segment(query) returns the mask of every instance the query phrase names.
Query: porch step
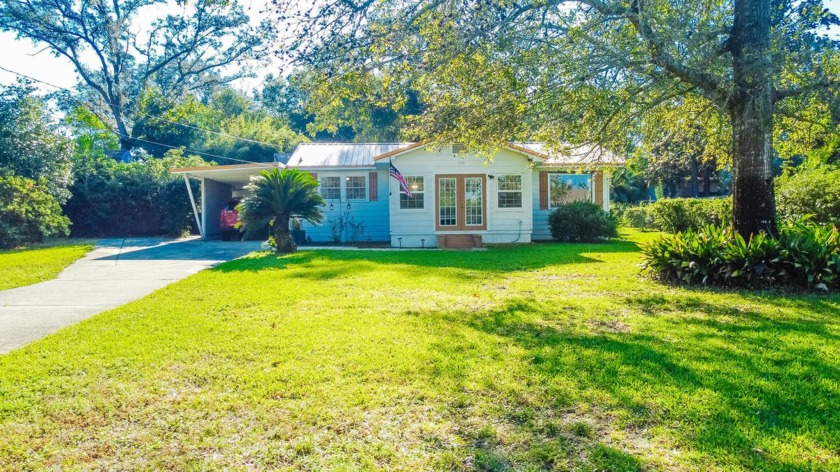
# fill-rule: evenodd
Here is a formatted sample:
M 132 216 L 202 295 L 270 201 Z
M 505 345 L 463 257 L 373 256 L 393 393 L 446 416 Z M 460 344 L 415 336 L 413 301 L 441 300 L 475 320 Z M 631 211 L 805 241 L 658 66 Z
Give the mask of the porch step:
M 464 234 L 455 234 L 453 235 L 438 235 L 438 247 L 444 249 L 465 249 L 482 247 L 482 235 Z

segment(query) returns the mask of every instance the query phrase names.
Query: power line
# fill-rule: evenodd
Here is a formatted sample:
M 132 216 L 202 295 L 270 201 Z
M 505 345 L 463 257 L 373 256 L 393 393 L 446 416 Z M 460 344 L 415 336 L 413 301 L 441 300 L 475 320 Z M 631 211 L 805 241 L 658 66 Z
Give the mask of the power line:
M 144 113 L 147 115 L 175 125 L 202 131 L 254 144 L 264 145 L 270 147 L 275 148 L 276 144 L 251 139 L 196 126 L 167 119 L 162 116 L 149 113 Z M 73 93 L 70 89 L 56 85 L 40 79 L 0 66 L 0 70 L 61 90 Z M 259 163 L 259 162 L 243 160 L 194 150 L 190 150 L 190 152 L 247 163 Z M 115 132 L 119 136 L 175 149 L 180 147 L 178 147 L 139 138 L 134 138 Z M 126 111 L 131 111 L 138 112 L 134 108 L 123 105 L 118 105 L 106 102 L 107 105 Z M 91 105 L 82 102 L 73 98 L 74 102 L 81 105 Z
M 175 146 L 157 142 L 141 138 L 129 138 L 131 139 L 144 142 L 150 144 L 166 147 L 172 149 L 182 149 L 186 152 L 203 155 L 209 157 L 224 159 L 239 162 L 253 164 L 269 164 L 272 162 L 261 162 L 244 160 L 201 151 L 199 151 L 182 146 Z M 118 133 L 114 133 L 120 136 L 125 136 Z

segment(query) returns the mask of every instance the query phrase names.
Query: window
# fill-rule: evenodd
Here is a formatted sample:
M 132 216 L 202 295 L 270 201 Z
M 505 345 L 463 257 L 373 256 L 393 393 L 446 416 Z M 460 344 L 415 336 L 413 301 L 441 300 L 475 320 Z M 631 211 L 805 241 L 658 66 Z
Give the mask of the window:
M 501 175 L 497 177 L 498 203 L 498 208 L 522 208 L 522 175 Z
M 590 178 L 590 174 L 563 174 L 555 173 L 549 175 L 549 203 L 550 208 L 554 208 L 564 203 L 576 201 L 591 201 Z
M 366 199 L 366 185 L 364 176 L 348 176 L 346 179 L 346 193 L 347 199 Z
M 340 185 L 340 177 L 321 177 L 321 195 L 325 200 L 340 199 L 341 192 Z
M 424 177 L 420 176 L 406 176 L 405 180 L 411 192 L 411 197 L 407 196 L 405 192 L 400 188 L 400 209 L 424 209 Z

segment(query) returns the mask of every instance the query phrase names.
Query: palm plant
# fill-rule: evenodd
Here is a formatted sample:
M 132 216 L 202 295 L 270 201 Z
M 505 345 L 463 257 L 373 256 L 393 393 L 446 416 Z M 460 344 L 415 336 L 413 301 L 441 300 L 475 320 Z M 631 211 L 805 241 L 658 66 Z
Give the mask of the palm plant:
M 244 229 L 246 237 L 269 225 L 274 240 L 276 253 L 291 253 L 297 249 L 290 231 L 290 222 L 293 217 L 314 224 L 320 224 L 324 218 L 322 208 L 326 204 L 317 191 L 318 183 L 310 174 L 296 169 L 274 169 L 270 171 L 264 171 L 246 187 L 247 193 L 238 207 L 239 215 L 239 226 Z

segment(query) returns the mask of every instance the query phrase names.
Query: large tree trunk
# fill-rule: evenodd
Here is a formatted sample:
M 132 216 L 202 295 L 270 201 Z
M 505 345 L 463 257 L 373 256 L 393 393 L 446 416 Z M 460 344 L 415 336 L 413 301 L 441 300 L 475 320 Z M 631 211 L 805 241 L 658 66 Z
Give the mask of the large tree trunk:
M 772 167 L 773 151 L 772 141 L 773 121 L 773 89 L 771 71 L 770 24 L 771 0 L 734 0 L 734 22 L 730 43 L 733 60 L 734 89 L 729 100 L 729 109 L 733 130 L 733 193 L 735 230 L 746 238 L 759 232 L 775 233 L 775 208 Z

